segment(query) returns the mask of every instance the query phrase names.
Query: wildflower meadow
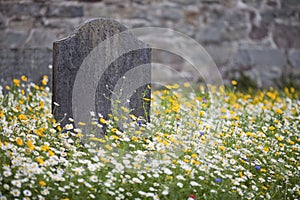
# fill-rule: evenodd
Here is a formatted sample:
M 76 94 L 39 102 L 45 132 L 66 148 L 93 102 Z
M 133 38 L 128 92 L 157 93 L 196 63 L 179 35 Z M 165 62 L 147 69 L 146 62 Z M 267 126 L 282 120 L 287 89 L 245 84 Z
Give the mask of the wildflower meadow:
M 83 122 L 74 125 L 74 119 L 66 119 L 70 122 L 64 126 L 51 115 L 51 93 L 48 85 L 48 77 L 45 75 L 40 85 L 29 83 L 26 76 L 13 80 L 13 84 L 0 89 L 0 199 L 113 199 L 117 200 L 126 199 L 140 200 L 145 199 L 161 200 L 214 199 L 300 199 L 300 92 L 291 87 L 281 91 L 271 88 L 267 90 L 249 89 L 245 92 L 237 90 L 238 82 L 232 80 L 232 86 L 228 88 L 209 86 L 209 93 L 206 87 L 198 85 L 193 91 L 188 83 L 168 85 L 163 89 L 153 91 L 151 99 L 143 98 L 147 102 L 151 101 L 150 122 L 131 114 L 127 108 L 121 107 L 122 112 L 107 118 L 97 113 L 91 113 L 93 130 L 86 131 L 87 124 Z

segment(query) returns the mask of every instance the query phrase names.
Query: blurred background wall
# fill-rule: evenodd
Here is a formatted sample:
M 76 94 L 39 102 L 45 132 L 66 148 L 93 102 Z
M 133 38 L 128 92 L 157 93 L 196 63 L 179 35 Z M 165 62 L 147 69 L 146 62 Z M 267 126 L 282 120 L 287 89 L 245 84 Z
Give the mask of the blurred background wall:
M 300 0 L 84 0 L 80 1 L 70 0 L 66 1 L 54 0 L 0 0 L 0 83 L 5 84 L 11 82 L 12 77 L 19 77 L 24 74 L 28 76 L 31 81 L 39 81 L 44 74 L 51 76 L 51 70 L 48 66 L 52 64 L 52 45 L 53 41 L 67 36 L 81 23 L 88 19 L 96 17 L 107 17 L 112 18 L 122 23 L 129 28 L 136 27 L 153 26 L 170 28 L 186 34 L 200 43 L 209 53 L 217 65 L 226 83 L 234 78 L 248 84 L 260 87 L 290 85 L 300 84 Z M 155 60 L 173 67 L 185 76 L 193 80 L 193 73 L 185 69 L 185 60 L 164 52 L 154 54 Z M 177 80 L 177 75 L 170 72 L 169 76 Z M 160 75 L 154 73 L 153 77 Z

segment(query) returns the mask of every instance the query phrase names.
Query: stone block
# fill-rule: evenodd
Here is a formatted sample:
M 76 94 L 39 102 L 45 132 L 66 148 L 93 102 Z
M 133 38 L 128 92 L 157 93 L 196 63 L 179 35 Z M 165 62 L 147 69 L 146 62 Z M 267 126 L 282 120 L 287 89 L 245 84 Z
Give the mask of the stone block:
M 234 55 L 237 50 L 236 45 L 235 45 L 228 43 L 223 43 L 225 44 L 215 45 L 214 44 L 206 45 L 204 46 L 206 51 L 207 51 L 214 61 L 218 67 L 220 67 L 229 63 L 232 59 Z
M 40 49 L 36 49 L 32 48 L 26 49 L 16 48 L 12 49 L 4 48 L 0 48 L 0 85 L 12 85 L 12 78 L 19 78 L 23 75 L 27 76 L 29 80 L 27 81 L 39 84 L 43 75 L 49 75 L 49 86 L 51 86 L 51 69 L 49 69 L 49 65 L 52 64 L 52 53 L 51 49 L 44 48 Z
M 268 25 L 272 23 L 274 23 L 279 20 L 284 22 L 285 21 L 289 23 L 292 22 L 298 22 L 300 17 L 300 9 L 293 8 L 295 9 L 279 9 L 265 10 L 264 12 L 260 13 L 261 17 L 261 22 Z
M 41 15 L 41 11 L 43 4 L 38 2 L 31 3 L 29 2 L 18 3 L 12 2 L 0 2 L 0 13 L 1 13 L 5 16 L 9 17 L 16 16 L 30 16 L 34 17 L 39 16 Z
M 181 10 L 175 7 L 170 7 L 166 6 L 166 7 L 161 8 L 163 12 L 161 14 L 161 18 L 165 20 L 179 21 L 179 20 L 183 18 L 183 14 Z
M 84 15 L 84 11 L 83 6 L 71 5 L 51 5 L 47 7 L 46 16 L 49 17 L 81 17 Z
M 20 30 L 16 31 L 14 30 L 10 30 L 8 31 L 0 32 L 0 46 L 3 48 L 19 48 L 23 46 L 28 36 L 28 32 L 24 30 Z
M 298 0 L 282 0 L 282 6 L 284 9 L 295 8 L 300 8 L 300 1 Z
M 264 25 L 266 24 L 262 24 L 259 26 L 255 26 L 257 25 L 252 24 L 251 29 L 249 35 L 250 38 L 254 40 L 260 40 L 268 36 L 268 26 Z
M 223 37 L 226 32 L 226 23 L 221 21 L 213 24 L 208 25 L 205 29 L 195 34 L 196 40 L 197 40 L 201 42 L 214 43 L 221 42 L 223 39 Z
M 72 32 L 70 31 L 74 30 L 77 25 L 80 24 L 81 20 L 78 18 L 67 18 L 59 19 L 53 18 L 43 19 L 43 23 L 46 28 L 53 29 L 63 29 L 65 31 Z
M 52 43 L 57 39 L 56 34 L 57 33 L 50 29 L 36 28 L 38 29 L 33 29 L 30 35 L 30 38 L 27 38 L 26 42 L 25 47 L 38 48 L 52 48 Z
M 296 69 L 298 69 L 300 72 L 300 50 L 297 50 L 293 49 L 291 50 L 290 50 L 288 54 L 290 63 L 291 63 L 293 68 Z
M 291 48 L 300 49 L 300 28 L 299 24 L 298 26 L 279 24 L 276 24 L 274 30 L 273 35 L 273 39 L 277 46 L 281 48 Z
M 245 66 L 272 66 L 283 67 L 287 65 L 287 58 L 286 58 L 284 50 L 266 47 L 258 47 L 252 48 L 254 47 L 248 47 L 250 48 L 239 49 L 237 53 L 234 58 L 234 62 L 236 65 Z

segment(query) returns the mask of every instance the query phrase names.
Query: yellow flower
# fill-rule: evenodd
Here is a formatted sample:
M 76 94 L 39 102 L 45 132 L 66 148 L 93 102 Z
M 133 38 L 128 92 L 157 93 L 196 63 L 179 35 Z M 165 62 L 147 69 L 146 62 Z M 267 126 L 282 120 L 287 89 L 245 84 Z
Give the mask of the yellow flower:
M 259 170 L 262 172 L 266 172 L 266 169 L 262 168 Z
M 283 140 L 282 137 L 278 136 L 276 136 L 276 138 L 278 141 L 282 141 Z
M 290 88 L 291 93 L 295 93 L 295 88 L 293 87 Z
M 129 115 L 132 120 L 136 120 L 138 118 L 134 115 L 132 114 Z M 101 120 L 101 119 L 100 119 Z M 101 121 L 100 122 L 101 122 Z
M 11 89 L 10 86 L 6 85 L 6 88 L 5 86 L 6 90 L 10 90 Z
M 128 113 L 129 111 L 129 109 L 123 106 L 121 106 L 121 108 L 124 112 Z
M 205 112 L 206 111 L 200 111 L 197 113 L 201 116 L 204 116 Z
M 34 150 L 35 146 L 33 145 L 32 140 L 28 140 L 26 143 L 26 144 L 30 150 Z
M 83 122 L 78 122 L 78 125 L 83 126 L 85 126 L 87 124 Z
M 190 156 L 195 159 L 196 157 L 197 159 L 197 155 L 198 154 L 194 153 Z
M 243 177 L 243 173 L 241 171 L 238 173 L 241 178 Z
M 48 151 L 50 149 L 49 145 L 43 145 L 42 147 L 41 145 L 41 150 L 44 151 Z
M 252 133 L 250 132 L 246 132 L 246 135 L 250 137 L 252 136 Z
M 59 126 L 56 127 L 58 131 L 61 131 L 62 130 L 61 126 L 57 125 Z
M 39 157 L 40 158 L 36 158 L 37 162 L 42 165 L 44 164 L 44 160 L 43 159 Z
M 172 112 L 170 111 L 172 110 L 168 109 L 164 111 L 168 114 Z
M 48 76 L 44 75 L 46 76 L 43 76 L 42 83 L 43 85 L 47 85 L 48 81 Z
M 0 118 L 4 116 L 4 111 L 0 111 Z
M 144 96 L 143 100 L 146 101 L 150 101 L 152 99 L 146 98 Z
M 79 133 L 75 136 L 79 138 L 80 138 L 84 136 L 83 134 Z
M 100 123 L 105 124 L 109 123 L 103 118 L 100 118 Z
M 267 190 L 268 188 L 266 186 L 262 186 L 262 189 Z
M 163 139 L 163 143 L 166 147 L 167 146 L 169 145 L 168 141 L 164 140 Z
M 269 152 L 269 148 L 268 147 L 264 147 L 263 149 L 265 152 Z
M 179 85 L 178 84 L 174 84 L 173 87 L 175 89 L 179 88 Z
M 225 151 L 226 147 L 224 146 L 220 146 L 220 148 L 219 146 L 220 150 Z
M 291 140 L 289 140 L 289 144 L 293 145 L 294 143 L 295 145 L 295 142 Z
M 17 79 L 13 79 L 14 86 L 15 85 L 18 87 L 20 87 L 20 80 Z
M 199 88 L 201 92 L 204 92 L 205 88 L 205 86 L 204 85 L 200 85 Z
M 21 138 L 19 137 L 16 138 L 16 143 L 20 146 L 24 145 L 23 144 L 23 142 Z
M 235 85 L 233 86 L 237 85 L 237 81 L 236 80 L 233 80 L 231 81 L 232 85 Z
M 43 108 L 44 108 L 44 102 L 40 101 L 40 107 Z
M 27 77 L 24 75 L 22 75 L 21 78 L 22 81 L 26 82 L 27 81 Z
M 46 185 L 46 182 L 42 180 L 38 182 L 40 183 L 39 184 L 43 187 L 47 186 Z
M 200 161 L 194 160 L 191 162 L 196 165 L 200 165 L 202 163 L 198 162 Z
M 270 130 L 272 131 L 276 129 L 275 128 L 274 126 L 270 126 L 269 129 Z
M 118 136 L 114 135 L 112 135 L 112 138 L 116 140 L 120 139 L 119 138 Z
M 107 150 L 112 150 L 113 148 L 108 144 L 106 144 L 105 147 Z
M 18 117 L 18 119 L 22 121 L 23 120 L 28 120 L 27 116 L 23 114 L 20 114 Z
M 49 150 L 48 152 L 49 156 L 51 156 L 55 155 L 53 151 Z
M 281 147 L 282 147 L 286 146 L 282 143 L 277 144 Z
M 40 129 L 36 129 L 35 132 L 38 136 L 43 137 L 44 137 L 43 133 L 45 130 L 45 128 L 38 128 Z
M 188 82 L 186 82 L 182 85 L 187 88 L 191 86 L 190 85 Z
M 172 110 L 177 113 L 178 113 L 180 109 L 180 105 L 178 103 L 174 103 L 172 106 Z
M 105 143 L 105 140 L 103 139 L 98 138 L 94 137 L 90 137 L 90 140 L 97 141 L 103 143 Z
M 138 140 L 139 139 L 135 136 L 134 135 L 131 139 L 133 140 L 131 141 L 137 142 Z

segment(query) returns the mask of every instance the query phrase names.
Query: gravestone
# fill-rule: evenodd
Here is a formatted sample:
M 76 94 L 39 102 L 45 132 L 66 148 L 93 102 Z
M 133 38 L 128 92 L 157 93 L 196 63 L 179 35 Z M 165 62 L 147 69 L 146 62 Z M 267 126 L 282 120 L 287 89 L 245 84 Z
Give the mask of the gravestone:
M 80 121 L 85 122 L 89 120 L 90 111 L 101 114 L 105 119 L 113 112 L 112 107 L 113 104 L 112 99 L 116 99 L 115 94 L 123 92 L 128 93 L 128 100 L 121 99 L 122 103 L 132 110 L 133 115 L 146 117 L 149 121 L 148 113 L 150 108 L 149 101 L 146 105 L 142 97 L 150 98 L 150 90 L 145 83 L 151 83 L 151 70 L 150 66 L 151 58 L 151 50 L 146 44 L 139 40 L 133 35 L 121 24 L 113 20 L 102 18 L 98 18 L 87 21 L 77 28 L 72 34 L 65 38 L 54 42 L 53 47 L 53 96 L 52 111 L 56 120 L 61 122 L 62 125 L 69 123 L 68 118 L 75 118 L 75 125 Z M 122 86 L 121 82 L 126 79 L 125 84 Z M 143 66 L 141 70 L 137 70 L 139 66 Z M 130 71 L 132 75 L 127 76 Z M 132 73 L 135 69 L 137 73 Z M 124 97 L 124 93 L 119 95 Z M 115 88 L 120 88 L 116 91 L 115 92 Z M 127 88 L 124 92 L 123 88 Z

